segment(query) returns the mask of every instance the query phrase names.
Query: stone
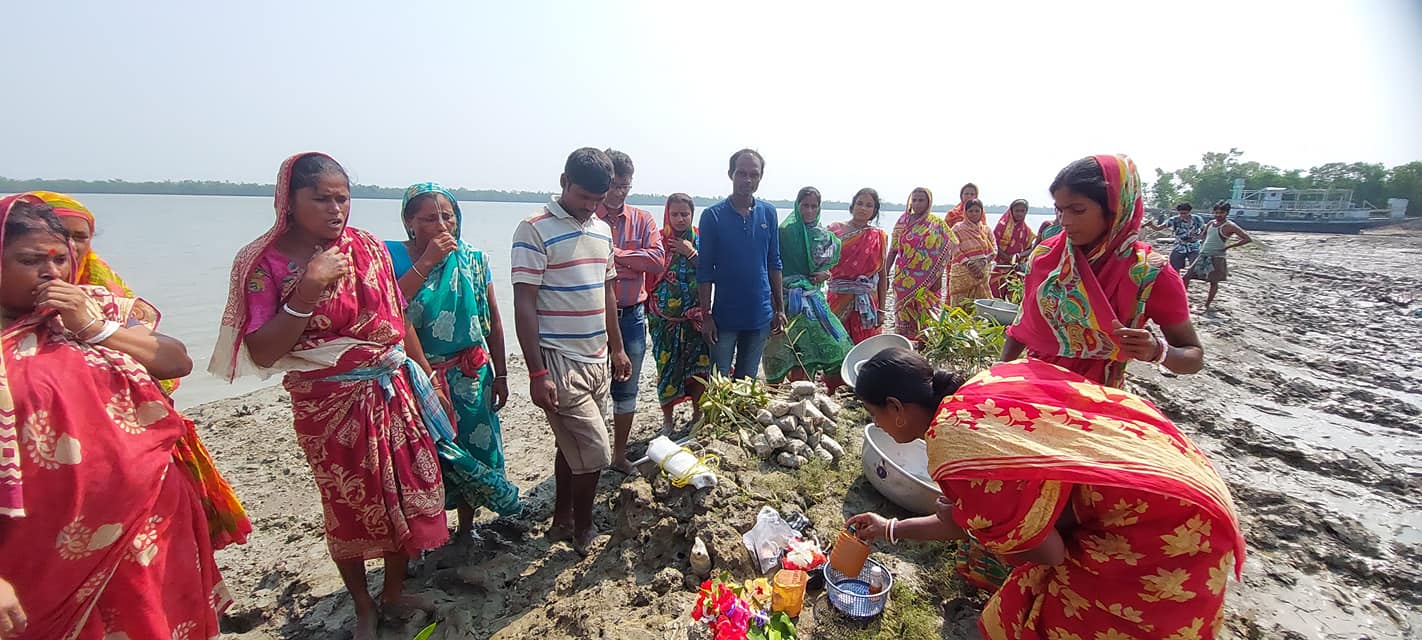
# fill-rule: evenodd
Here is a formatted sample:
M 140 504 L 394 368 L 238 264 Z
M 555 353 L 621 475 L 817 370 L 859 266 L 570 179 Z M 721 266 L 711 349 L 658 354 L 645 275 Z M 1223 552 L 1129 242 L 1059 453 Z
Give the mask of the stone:
M 762 425 L 768 426 L 774 423 L 774 415 L 767 409 L 761 409 L 756 416 L 756 421 Z
M 704 542 L 699 536 L 694 538 L 693 544 L 689 554 L 689 560 L 693 573 L 703 578 L 709 577 L 712 566 L 712 562 Z
M 787 442 L 787 436 L 777 425 L 770 425 L 762 435 L 772 451 L 780 449 L 786 446 Z
M 793 396 L 804 397 L 814 396 L 816 390 L 816 386 L 814 382 L 810 381 L 795 381 L 791 383 L 791 391 Z
M 792 469 L 799 469 L 802 465 L 801 459 L 807 462 L 807 459 L 801 458 L 788 451 L 783 451 L 776 455 L 776 461 L 780 466 Z
M 840 459 L 844 453 L 843 447 L 836 440 L 826 434 L 819 439 L 819 447 L 829 452 L 832 456 L 834 460 Z

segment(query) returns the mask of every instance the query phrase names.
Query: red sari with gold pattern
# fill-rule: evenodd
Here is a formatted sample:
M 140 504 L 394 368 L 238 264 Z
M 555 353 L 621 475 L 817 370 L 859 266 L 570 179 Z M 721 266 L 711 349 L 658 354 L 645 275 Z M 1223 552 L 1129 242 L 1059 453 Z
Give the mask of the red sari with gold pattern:
M 927 436 L 931 474 L 954 503 L 954 520 L 977 541 L 999 556 L 1020 553 L 1038 547 L 1055 528 L 1066 544 L 1066 559 L 1058 566 L 1020 564 L 987 604 L 978 625 L 988 640 L 1207 639 L 1216 637 L 1222 621 L 1226 582 L 1231 574 L 1238 576 L 1244 559 L 1244 543 L 1229 491 L 1206 457 L 1155 408 L 1137 396 L 1088 381 L 1079 375 L 1040 360 L 1021 360 L 996 366 L 972 379 L 943 403 Z
M 442 476 L 435 444 L 424 423 L 409 380 L 399 365 L 404 362 L 405 307 L 385 245 L 369 233 L 347 226 L 335 246 L 350 258 L 353 272 L 322 292 L 303 333 L 289 354 L 267 369 L 254 364 L 247 351 L 244 339 L 274 317 L 299 281 L 303 267 L 276 250 L 275 243 L 287 229 L 291 168 L 304 153 L 289 157 L 279 170 L 275 201 L 276 222 L 272 229 L 240 251 L 234 262 L 228 304 L 209 370 L 226 379 L 249 373 L 266 375 L 285 370 L 284 386 L 291 395 L 294 427 L 322 497 L 327 544 L 334 560 L 369 559 L 436 548 L 448 540 Z
M 126 353 L 72 339 L 53 315 L 30 314 L 2 330 L 4 373 L 13 402 L 22 482 L 13 483 L 22 499 L 0 522 L 0 576 L 12 583 L 30 620 L 24 640 L 59 640 L 117 638 L 210 639 L 219 636 L 218 615 L 232 602 L 213 559 L 215 531 L 210 533 L 202 485 L 184 469 L 174 447 L 192 428 L 146 369 Z M 84 287 L 108 319 L 130 325 L 156 323 L 156 312 L 142 300 L 114 297 L 107 288 Z

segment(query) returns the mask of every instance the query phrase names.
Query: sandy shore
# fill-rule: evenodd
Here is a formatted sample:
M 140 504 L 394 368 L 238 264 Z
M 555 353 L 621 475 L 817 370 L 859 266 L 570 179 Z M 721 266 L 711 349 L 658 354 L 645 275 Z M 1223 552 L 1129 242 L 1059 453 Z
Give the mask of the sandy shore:
M 1256 244 L 1231 254 L 1231 280 L 1224 285 L 1214 314 L 1195 318 L 1207 352 L 1207 370 L 1195 376 L 1166 377 L 1148 366 L 1132 365 L 1132 386 L 1151 397 L 1209 453 L 1234 491 L 1250 548 L 1243 584 L 1230 584 L 1229 625 L 1240 638 L 1413 638 L 1422 628 L 1422 360 L 1422 230 L 1401 229 L 1354 236 L 1259 234 Z M 783 473 L 764 472 L 727 449 L 721 488 L 696 493 L 605 473 L 599 500 L 599 526 L 612 537 L 589 559 L 579 559 L 564 542 L 550 545 L 541 537 L 551 509 L 553 438 L 518 382 L 503 418 L 510 474 L 523 490 L 530 510 L 522 521 L 495 521 L 486 513 L 478 540 L 460 540 L 420 561 L 409 588 L 424 599 L 427 611 L 387 637 L 406 639 L 423 620 L 441 620 L 439 638 L 685 638 L 691 601 L 685 553 L 692 535 L 710 536 L 718 567 L 744 569 L 747 559 L 736 556 L 734 532 L 751 526 L 755 504 L 794 504 L 813 517 L 819 531 L 833 531 L 838 517 L 864 509 L 893 510 L 857 476 L 859 442 L 845 435 L 852 458 L 821 487 L 786 487 Z M 233 638 L 346 638 L 352 609 L 323 545 L 320 500 L 292 433 L 287 399 L 281 389 L 269 389 L 192 409 L 208 446 L 251 512 L 256 531 L 248 545 L 224 550 L 218 559 L 237 600 L 224 623 Z M 897 575 L 930 602 L 940 638 L 973 638 L 971 599 L 950 597 L 953 586 L 938 588 L 913 569 L 938 548 L 900 549 L 893 554 Z M 646 373 L 634 441 L 654 436 L 661 420 Z M 811 637 L 869 637 L 892 631 L 872 624 L 847 627 L 805 621 Z M 526 370 L 517 360 L 510 364 L 510 379 L 520 382 Z M 1195 285 L 1191 299 L 1203 303 L 1204 286 Z

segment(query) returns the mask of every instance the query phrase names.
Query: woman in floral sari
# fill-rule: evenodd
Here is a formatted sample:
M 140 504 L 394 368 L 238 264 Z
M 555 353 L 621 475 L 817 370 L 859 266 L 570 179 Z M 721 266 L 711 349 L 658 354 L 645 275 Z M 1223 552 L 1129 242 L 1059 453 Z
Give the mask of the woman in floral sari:
M 769 338 L 762 361 L 767 381 L 779 383 L 788 377 L 793 380 L 812 379 L 821 372 L 831 392 L 841 384 L 837 371 L 851 346 L 848 333 L 827 304 L 823 284 L 830 279 L 830 271 L 840 259 L 840 243 L 838 238 L 820 223 L 821 194 L 815 187 L 805 187 L 798 192 L 793 212 L 780 225 L 780 241 L 787 321 L 786 330 Z
M 944 266 L 948 257 L 948 226 L 931 212 L 933 195 L 930 190 L 920 187 L 912 190 L 906 210 L 894 226 L 887 263 L 893 266 L 892 286 L 895 298 L 895 332 L 917 342 L 921 327 L 936 318 L 940 308 Z
M 867 361 L 856 382 L 856 392 L 876 422 L 898 442 L 927 439 L 930 471 L 945 495 L 938 514 L 900 521 L 869 513 L 848 520 L 863 540 L 975 540 L 1016 565 L 1002 588 L 988 601 L 979 620 L 980 633 L 989 640 L 1188 639 L 1215 639 L 1222 625 L 1226 582 L 1241 571 L 1246 547 L 1228 488 L 1203 453 L 1151 404 L 1133 394 L 1097 384 L 1055 365 L 1031 359 L 999 364 L 965 383 L 955 374 L 933 370 L 925 359 L 905 349 L 888 349 Z
M 434 386 L 448 394 L 454 410 L 457 442 L 453 444 L 463 455 L 445 464 L 446 499 L 457 506 L 460 536 L 471 534 L 474 509 L 482 506 L 508 517 L 522 511 L 518 490 L 506 477 L 501 424 L 497 412 L 507 402 L 508 394 L 503 330 L 486 255 L 462 241 L 462 212 L 452 193 L 437 184 L 429 182 L 412 185 L 404 193 L 401 210 L 408 240 L 386 242 L 401 291 L 408 303 L 406 314 L 434 371 Z M 450 473 L 456 462 L 461 468 L 461 473 Z
M 30 194 L 0 199 L 0 243 L 3 247 L 3 271 L 0 275 L 0 471 L 0 637 L 42 640 L 119 638 L 208 639 L 219 636 L 218 616 L 232 602 L 212 556 L 215 548 L 243 540 L 251 528 L 244 518 L 227 522 L 211 521 L 205 509 L 210 487 L 220 487 L 240 515 L 240 507 L 205 452 L 178 452 L 193 424 L 177 412 L 154 378 L 177 378 L 191 371 L 191 362 L 182 343 L 155 331 L 159 314 L 143 300 L 116 296 L 108 288 L 71 284 L 75 263 L 65 227 L 41 198 Z M 197 479 L 183 455 L 201 457 L 209 476 Z
M 1029 209 L 1028 202 L 1024 199 L 1017 199 L 1012 202 L 997 223 L 993 233 L 997 248 L 997 253 L 990 283 L 992 297 L 1005 299 L 1006 293 L 1004 286 L 1014 273 L 1019 271 L 1018 264 L 1024 265 L 1036 243 L 1036 235 L 1029 227 L 1026 221 Z
M 840 260 L 830 271 L 828 302 L 831 309 L 848 330 L 852 342 L 856 344 L 881 332 L 883 322 L 880 314 L 885 305 L 888 288 L 888 263 L 885 259 L 888 237 L 886 232 L 876 226 L 880 211 L 880 197 L 873 188 L 860 189 L 851 202 L 851 221 L 831 223 L 828 228 L 841 242 Z
M 993 257 L 995 253 L 992 237 L 983 223 L 984 211 L 982 202 L 974 199 L 966 202 L 966 217 L 951 228 L 949 239 L 951 269 L 948 278 L 948 307 L 971 306 L 975 300 L 989 297 L 989 280 L 992 270 Z
M 663 413 L 663 433 L 671 433 L 674 428 L 674 409 L 677 404 L 690 400 L 693 408 L 692 424 L 701 419 L 700 398 L 704 388 L 702 381 L 710 372 L 709 350 L 701 333 L 702 310 L 699 305 L 697 290 L 696 269 L 699 259 L 699 233 L 693 225 L 694 200 L 685 193 L 674 193 L 667 199 L 661 232 L 663 244 L 666 249 L 666 268 L 657 278 L 648 282 L 648 320 L 654 359 L 658 369 L 657 390 Z
M 1024 283 L 1024 297 L 1016 322 L 1008 328 L 1002 360 L 1015 360 L 1023 354 L 1053 362 L 1101 384 L 1121 387 L 1127 362 L 1134 359 L 1160 365 L 1176 373 L 1195 373 L 1203 366 L 1203 351 L 1191 322 L 1183 283 L 1164 257 L 1152 251 L 1150 244 L 1137 239 L 1144 213 L 1139 177 L 1133 162 L 1125 156 L 1100 155 L 1080 159 L 1062 169 L 1049 188 L 1061 217 L 1063 232 L 1041 243 L 1030 257 L 1031 266 Z M 1163 339 L 1145 326 L 1148 320 L 1159 326 Z
M 384 606 L 398 605 L 410 555 L 440 546 L 448 539 L 440 465 L 432 431 L 445 443 L 453 437 L 446 415 L 427 379 L 429 369 L 417 336 L 404 318 L 404 305 L 385 246 L 369 233 L 347 226 L 350 202 L 348 177 L 341 166 L 323 153 L 303 153 L 288 158 L 279 169 L 275 198 L 276 220 L 272 229 L 242 249 L 235 258 L 228 301 L 209 371 L 223 378 L 286 371 L 283 384 L 292 397 L 294 427 L 322 498 L 328 548 L 355 603 L 357 640 L 375 637 L 376 604 L 367 590 L 364 560 L 385 559 Z

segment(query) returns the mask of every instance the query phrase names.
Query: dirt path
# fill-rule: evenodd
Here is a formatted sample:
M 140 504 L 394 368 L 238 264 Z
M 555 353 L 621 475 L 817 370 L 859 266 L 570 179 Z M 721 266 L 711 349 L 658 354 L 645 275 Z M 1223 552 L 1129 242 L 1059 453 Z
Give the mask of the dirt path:
M 1197 376 L 1168 378 L 1145 366 L 1133 366 L 1133 386 L 1151 397 L 1207 450 L 1231 485 L 1251 545 L 1244 584 L 1231 584 L 1229 625 L 1242 638 L 1414 638 L 1422 628 L 1422 349 L 1422 235 L 1412 231 L 1350 236 L 1261 235 L 1255 246 L 1231 254 L 1232 279 L 1223 286 L 1216 315 L 1196 318 L 1207 352 L 1207 369 Z M 849 456 L 844 468 L 796 477 L 766 472 L 725 447 L 722 486 L 698 493 L 605 473 L 599 497 L 599 526 L 610 535 L 596 555 L 583 561 L 564 542 L 550 545 L 541 537 L 551 511 L 553 438 L 520 383 L 503 417 L 510 472 L 528 500 L 529 515 L 518 522 L 481 519 L 480 540 L 460 540 L 424 558 L 410 584 L 429 610 L 385 637 L 408 639 L 426 618 L 441 620 L 439 638 L 686 638 L 693 593 L 685 555 L 695 534 L 707 539 L 718 566 L 751 575 L 737 532 L 749 527 L 760 504 L 805 511 L 824 533 L 846 515 L 865 510 L 894 511 L 858 475 L 858 437 L 843 437 Z M 270 389 L 191 410 L 219 464 L 252 512 L 255 532 L 249 544 L 222 552 L 218 559 L 238 601 L 225 622 L 232 638 L 347 638 L 352 609 L 323 545 L 320 500 L 291 433 L 288 403 L 280 389 Z M 919 546 L 885 554 L 904 586 L 884 621 L 865 626 L 803 620 L 812 638 L 895 637 L 926 627 L 944 638 L 970 638 L 976 600 L 959 595 L 961 585 L 941 569 L 946 548 Z M 646 375 L 634 441 L 653 436 L 661 422 Z M 511 380 L 523 380 L 523 365 L 513 362 Z M 1191 297 L 1202 303 L 1204 288 L 1196 284 Z

